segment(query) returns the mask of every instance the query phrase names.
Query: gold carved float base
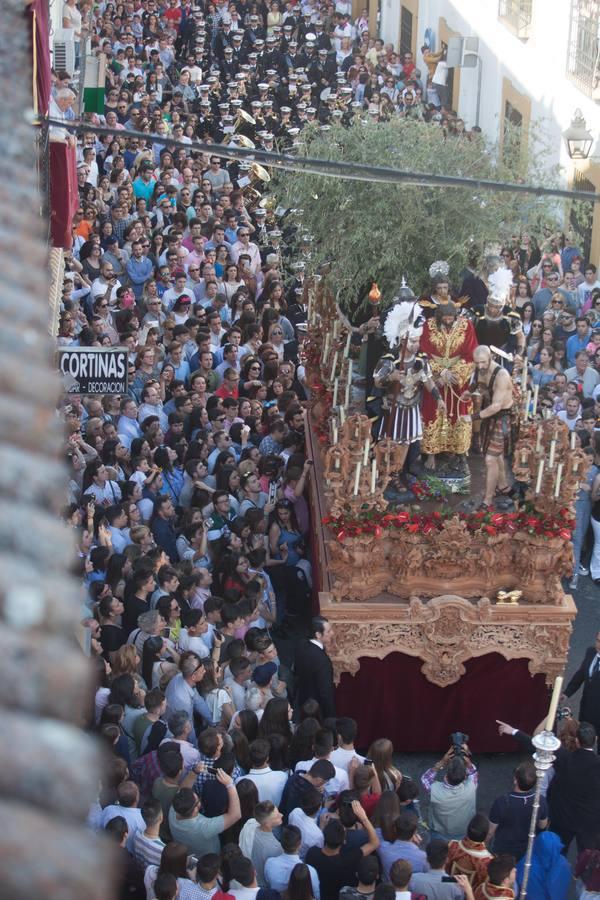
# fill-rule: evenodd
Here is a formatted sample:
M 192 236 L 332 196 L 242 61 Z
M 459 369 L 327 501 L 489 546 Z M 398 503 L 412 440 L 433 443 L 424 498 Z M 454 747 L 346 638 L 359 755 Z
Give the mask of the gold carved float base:
M 492 602 L 486 596 L 474 602 L 451 594 L 435 597 L 424 602 L 414 596 L 404 603 L 396 599 L 346 603 L 336 601 L 331 593 L 321 592 L 319 596 L 321 612 L 334 624 L 335 644 L 331 654 L 337 683 L 343 671 L 355 675 L 360 667 L 360 657 L 384 658 L 393 651 L 422 659 L 422 672 L 429 681 L 441 688 L 456 683 L 465 672 L 465 663 L 471 658 L 497 652 L 508 659 L 528 658 L 531 676 L 543 673 L 549 686 L 564 669 L 568 652 L 572 621 L 576 614 L 576 607 L 570 595 L 564 594 L 549 604 L 517 604 Z
M 405 529 L 387 531 L 379 539 L 370 534 L 348 537 L 341 541 L 326 536 L 327 566 L 333 599 L 344 602 L 365 601 L 385 593 L 407 600 L 413 596 L 431 598 L 440 594 L 440 590 L 467 598 L 496 597 L 498 591 L 518 589 L 522 591 L 523 602 L 530 604 L 562 604 L 564 596 L 561 580 L 572 572 L 572 544 L 561 538 L 548 538 L 523 532 L 491 536 L 483 533 L 469 534 L 465 522 L 453 517 L 445 522 L 441 530 L 426 535 L 407 533 Z

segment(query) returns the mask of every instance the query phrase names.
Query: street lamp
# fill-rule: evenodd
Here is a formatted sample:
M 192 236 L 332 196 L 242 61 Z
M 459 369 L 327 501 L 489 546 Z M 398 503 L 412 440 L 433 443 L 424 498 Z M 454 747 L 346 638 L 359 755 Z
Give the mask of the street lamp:
M 574 116 L 569 127 L 563 134 L 567 147 L 569 157 L 574 160 L 584 160 L 588 158 L 593 144 L 593 138 L 590 132 L 586 128 L 586 122 L 580 109 L 576 109 Z

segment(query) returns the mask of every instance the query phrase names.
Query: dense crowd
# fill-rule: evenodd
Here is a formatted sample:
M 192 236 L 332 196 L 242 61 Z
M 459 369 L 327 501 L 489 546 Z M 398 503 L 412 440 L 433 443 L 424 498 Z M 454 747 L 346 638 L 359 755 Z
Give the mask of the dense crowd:
M 127 393 L 94 397 L 65 394 L 59 410 L 65 428 L 69 494 L 63 517 L 76 535 L 83 641 L 94 665 L 96 687 L 85 724 L 106 747 L 107 762 L 88 822 L 119 845 L 114 897 L 178 900 L 328 900 L 514 897 L 522 870 L 536 776 L 531 762 L 518 766 L 511 789 L 483 815 L 477 804 L 478 773 L 467 745 L 459 742 L 417 783 L 396 769 L 391 741 L 375 740 L 365 757 L 355 749 L 356 720 L 336 717 L 330 649 L 334 635 L 330 622 L 312 615 L 311 527 L 306 490 L 312 472 L 305 445 L 306 376 L 302 346 L 307 332 L 305 273 L 310 270 L 310 234 L 265 191 L 268 172 L 194 149 L 194 140 L 288 150 L 305 128 L 399 115 L 420 118 L 444 128 L 449 138 L 470 139 L 463 122 L 449 109 L 445 55 L 423 47 L 425 69 L 370 34 L 367 11 L 352 19 L 350 2 L 205 2 L 140 0 L 89 6 L 66 0 L 62 25 L 73 30 L 77 50 L 85 27 L 107 60 L 104 112 L 86 114 L 86 122 L 109 129 L 103 137 L 82 129 L 76 140 L 79 200 L 66 267 L 57 346 L 127 348 L 129 364 Z M 492 267 L 474 257 L 458 292 L 481 317 L 509 319 L 489 296 L 488 274 L 500 266 L 513 271 L 514 287 L 508 304 L 523 324 L 506 332 L 507 349 L 527 351 L 542 413 L 560 416 L 592 451 L 600 398 L 600 281 L 568 236 L 547 235 L 540 242 L 518 235 Z M 577 839 L 576 873 L 592 897 L 600 887 L 597 769 L 589 769 L 575 820 L 570 814 L 575 762 L 594 747 L 595 732 L 567 717 L 558 727 L 564 738 L 548 805 L 541 803 L 528 897 L 565 898 L 572 872 L 560 850 Z M 600 579 L 600 480 L 595 466 L 578 500 L 577 566 L 590 518 L 599 537 L 590 569 Z M 72 72 L 55 72 L 52 118 L 73 119 Z M 131 130 L 177 141 L 169 146 L 130 135 Z M 432 289 L 443 300 L 452 290 L 443 274 Z M 428 796 L 427 824 L 420 812 L 419 797 Z M 50 138 L 74 140 L 55 125 Z

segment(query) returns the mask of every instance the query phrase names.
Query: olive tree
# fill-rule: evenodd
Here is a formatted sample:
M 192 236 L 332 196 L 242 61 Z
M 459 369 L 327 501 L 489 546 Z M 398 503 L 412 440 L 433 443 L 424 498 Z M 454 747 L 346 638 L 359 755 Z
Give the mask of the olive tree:
M 431 186 L 409 181 L 396 185 L 298 172 L 288 172 L 277 176 L 274 188 L 281 203 L 302 210 L 301 229 L 313 234 L 312 252 L 317 263 L 331 260 L 331 277 L 342 305 L 350 313 L 363 302 L 372 280 L 377 282 L 388 303 L 404 277 L 416 293 L 428 288 L 428 268 L 433 260 L 447 259 L 455 283 L 466 263 L 469 248 L 475 245 L 483 253 L 523 229 L 537 235 L 544 224 L 554 229 L 561 216 L 562 205 L 546 198 L 467 187 Z M 555 183 L 557 173 L 543 168 L 544 147 L 531 131 L 527 141 L 505 132 L 502 146 L 489 145 L 481 134 L 463 138 L 446 137 L 440 127 L 419 121 L 396 118 L 387 122 L 371 123 L 358 119 L 348 128 L 337 125 L 324 131 L 313 125 L 303 131 L 298 156 L 382 166 L 422 174 L 467 176 L 474 179 L 549 185 Z

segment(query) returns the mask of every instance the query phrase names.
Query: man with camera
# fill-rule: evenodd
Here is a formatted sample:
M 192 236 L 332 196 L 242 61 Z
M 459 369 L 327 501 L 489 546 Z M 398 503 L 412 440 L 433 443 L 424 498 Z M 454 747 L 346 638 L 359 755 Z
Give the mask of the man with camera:
M 466 832 L 470 821 L 476 811 L 476 794 L 478 782 L 478 772 L 472 761 L 467 742 L 467 735 L 458 732 L 451 735 L 452 744 L 441 760 L 423 774 L 421 778 L 422 785 L 430 795 L 429 824 L 433 837 L 439 837 L 445 840 L 459 840 Z M 445 771 L 443 780 L 437 780 L 438 773 Z

